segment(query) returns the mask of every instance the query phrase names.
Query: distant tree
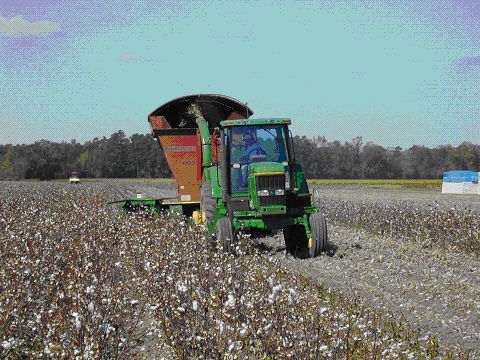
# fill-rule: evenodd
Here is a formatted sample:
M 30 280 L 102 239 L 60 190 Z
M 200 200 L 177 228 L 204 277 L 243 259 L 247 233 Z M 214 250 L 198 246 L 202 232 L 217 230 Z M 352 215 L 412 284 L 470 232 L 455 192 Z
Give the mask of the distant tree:
M 315 147 L 314 143 L 305 136 L 300 137 L 298 136 L 293 137 L 294 149 L 297 163 L 301 164 L 304 171 L 307 177 L 314 177 L 318 172 L 318 166 L 322 166 L 317 161 L 319 159 L 312 161 L 311 157 L 315 152 Z
M 408 167 L 406 170 L 406 177 L 416 179 L 430 178 L 434 178 L 436 174 L 435 169 L 436 165 L 432 156 L 432 151 L 424 146 L 413 145 L 410 149 L 407 150 L 407 163 Z
M 7 144 L 5 153 L 3 156 L 3 160 L 1 163 L 0 176 L 5 179 L 13 179 L 14 177 L 14 172 L 12 164 L 12 161 L 14 153 L 14 148 L 12 145 L 8 145 Z
M 459 155 L 460 163 L 461 168 L 471 170 L 475 170 L 479 169 L 479 154 L 477 150 L 475 145 L 469 142 L 463 142 L 457 149 Z
M 363 178 L 368 179 L 380 179 L 387 178 L 391 170 L 389 162 L 388 162 L 386 149 L 378 145 L 371 143 L 367 143 L 363 150 L 361 154 L 361 160 L 363 171 Z
M 386 179 L 400 179 L 404 178 L 403 160 L 404 158 L 401 147 L 396 147 L 396 148 L 388 150 L 386 154 L 388 165 L 389 163 L 388 171 L 386 175 Z

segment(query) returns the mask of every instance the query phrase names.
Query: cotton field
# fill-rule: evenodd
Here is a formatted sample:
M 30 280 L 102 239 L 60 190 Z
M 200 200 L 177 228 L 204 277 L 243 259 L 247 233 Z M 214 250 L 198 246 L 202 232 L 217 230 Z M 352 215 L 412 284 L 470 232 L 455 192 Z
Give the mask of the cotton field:
M 154 218 L 146 214 L 124 217 L 117 209 L 105 203 L 126 190 L 119 183 L 105 182 L 72 186 L 62 183 L 0 183 L 0 358 L 164 358 L 169 359 L 212 358 L 338 358 L 474 358 L 475 352 L 451 351 L 433 336 L 422 336 L 403 319 L 326 287 L 304 274 L 289 269 L 283 261 L 246 237 L 241 239 L 238 257 L 221 254 L 210 246 L 201 226 L 193 226 L 183 219 L 165 214 Z

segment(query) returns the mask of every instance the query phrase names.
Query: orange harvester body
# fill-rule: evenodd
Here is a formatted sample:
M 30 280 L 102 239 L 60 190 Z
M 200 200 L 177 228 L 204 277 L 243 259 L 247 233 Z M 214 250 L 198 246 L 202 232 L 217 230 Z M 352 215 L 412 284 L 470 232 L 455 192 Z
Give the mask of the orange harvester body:
M 164 152 L 168 164 L 177 183 L 178 197 L 179 202 L 200 202 L 200 188 L 202 181 L 202 151 L 200 134 L 196 124 L 196 119 L 202 117 L 207 121 L 212 134 L 220 121 L 247 118 L 254 113 L 246 105 L 234 99 L 221 95 L 202 94 L 187 96 L 175 99 L 161 106 L 148 116 L 152 134 L 158 141 Z M 212 151 L 215 159 L 216 152 Z

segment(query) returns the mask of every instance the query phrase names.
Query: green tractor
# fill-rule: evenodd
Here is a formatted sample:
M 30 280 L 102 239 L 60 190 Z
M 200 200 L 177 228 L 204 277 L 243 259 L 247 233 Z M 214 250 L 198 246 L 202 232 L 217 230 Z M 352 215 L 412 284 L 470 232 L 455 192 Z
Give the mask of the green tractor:
M 194 221 L 205 223 L 209 235 L 218 242 L 223 251 L 234 253 L 239 232 L 250 233 L 270 233 L 275 230 L 283 230 L 286 248 L 289 253 L 301 257 L 315 257 L 327 250 L 327 227 L 325 217 L 312 205 L 307 183 L 301 165 L 296 163 L 293 142 L 288 127 L 291 123 L 290 119 L 282 118 L 224 120 L 212 131 L 207 121 L 199 117 L 196 122 L 201 137 L 201 153 L 202 179 L 200 195 L 200 213 L 193 212 Z
M 239 232 L 257 234 L 267 234 L 277 230 L 283 230 L 287 252 L 299 257 L 315 257 L 327 250 L 327 229 L 325 217 L 312 205 L 307 183 L 300 164 L 296 163 L 293 142 L 288 126 L 292 123 L 288 118 L 250 119 L 253 112 L 246 104 L 225 95 L 213 94 L 194 94 L 180 97 L 167 102 L 152 112 L 148 117 L 152 133 L 161 147 L 177 185 L 177 198 L 138 198 L 115 201 L 126 212 L 146 210 L 156 213 L 166 210 L 179 215 L 189 217 L 195 222 L 205 224 L 210 238 L 217 241 L 224 252 L 234 253 Z

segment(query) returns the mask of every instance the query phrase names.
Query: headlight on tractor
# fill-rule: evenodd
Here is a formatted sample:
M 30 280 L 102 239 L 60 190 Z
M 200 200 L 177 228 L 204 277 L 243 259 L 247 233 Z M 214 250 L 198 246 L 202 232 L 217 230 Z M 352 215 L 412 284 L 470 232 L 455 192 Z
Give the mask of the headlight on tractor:
M 281 196 L 283 196 L 285 193 L 284 189 L 277 189 L 272 192 L 272 193 L 268 190 L 261 190 L 257 191 L 257 195 L 260 197 L 264 197 L 272 195 Z
M 269 196 L 270 195 L 269 190 L 259 190 L 258 192 L 257 190 L 257 195 L 261 197 Z

